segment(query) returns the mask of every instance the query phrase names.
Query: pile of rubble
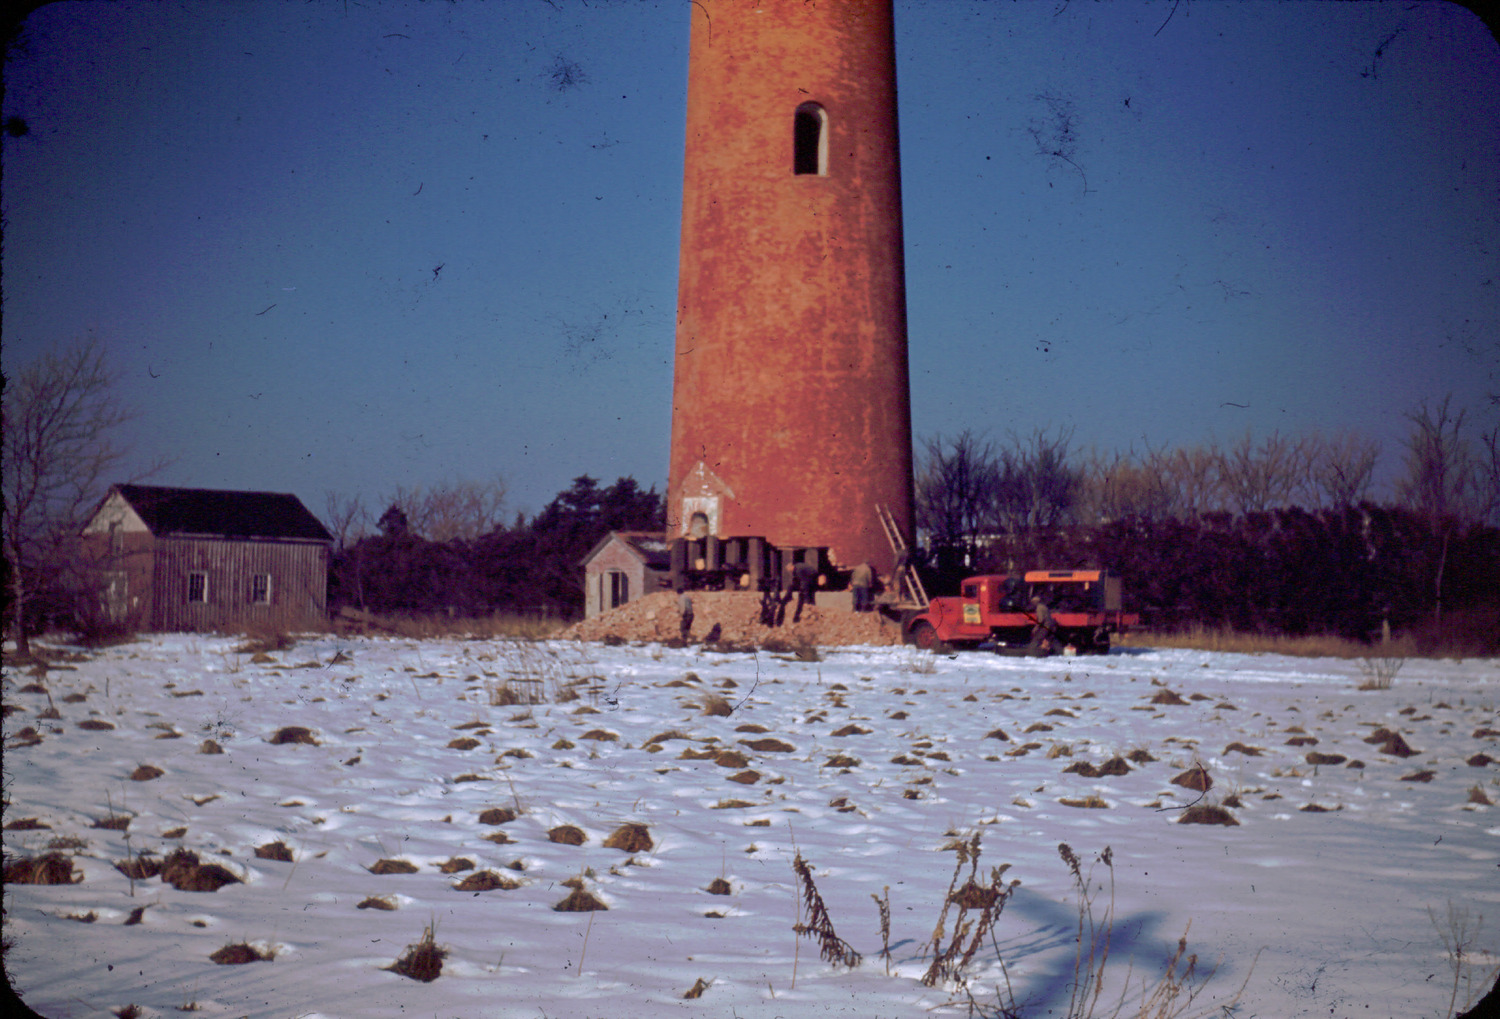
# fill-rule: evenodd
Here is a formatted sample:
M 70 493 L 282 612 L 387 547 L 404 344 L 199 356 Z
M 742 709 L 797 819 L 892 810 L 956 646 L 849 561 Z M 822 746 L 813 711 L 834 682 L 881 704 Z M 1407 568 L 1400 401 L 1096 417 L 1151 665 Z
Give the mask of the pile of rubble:
M 715 626 L 719 627 L 718 642 L 730 646 L 797 646 L 892 645 L 901 643 L 899 625 L 875 612 L 861 613 L 815 605 L 804 608 L 800 620 L 794 624 L 795 600 L 786 607 L 783 625 L 771 628 L 761 623 L 761 595 L 751 592 L 693 591 L 694 618 L 690 640 L 703 641 Z M 655 593 L 569 627 L 560 637 L 585 641 L 622 640 L 628 642 L 662 642 L 678 639 L 680 630 L 676 594 L 670 591 Z

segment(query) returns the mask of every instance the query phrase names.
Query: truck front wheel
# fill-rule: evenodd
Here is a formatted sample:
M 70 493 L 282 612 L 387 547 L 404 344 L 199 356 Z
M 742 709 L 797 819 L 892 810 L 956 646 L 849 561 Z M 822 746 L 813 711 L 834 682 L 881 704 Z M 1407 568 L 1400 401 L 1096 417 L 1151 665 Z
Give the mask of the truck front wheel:
M 930 651 L 934 650 L 939 642 L 935 628 L 928 622 L 924 620 L 918 620 L 912 624 L 909 632 L 912 643 L 920 649 Z

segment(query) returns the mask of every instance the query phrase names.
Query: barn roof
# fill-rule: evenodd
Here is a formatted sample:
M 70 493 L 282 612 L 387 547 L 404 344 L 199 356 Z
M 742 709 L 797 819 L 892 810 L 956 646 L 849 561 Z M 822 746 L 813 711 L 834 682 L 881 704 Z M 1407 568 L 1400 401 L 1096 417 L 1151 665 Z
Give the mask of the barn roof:
M 293 494 L 177 488 L 122 484 L 114 486 L 155 536 L 194 534 L 231 538 L 331 541 L 333 537 Z

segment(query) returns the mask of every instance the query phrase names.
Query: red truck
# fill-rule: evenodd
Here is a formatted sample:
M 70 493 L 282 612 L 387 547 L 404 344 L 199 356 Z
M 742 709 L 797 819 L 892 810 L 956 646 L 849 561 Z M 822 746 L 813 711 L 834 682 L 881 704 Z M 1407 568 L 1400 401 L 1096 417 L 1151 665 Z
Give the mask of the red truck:
M 998 653 L 1045 654 L 1055 645 L 1070 653 L 1106 653 L 1112 635 L 1140 622 L 1138 614 L 1122 612 L 1122 589 L 1119 575 L 1107 570 L 1038 571 L 975 576 L 962 581 L 960 596 L 932 598 L 926 608 L 907 613 L 903 621 L 903 637 L 920 648 L 975 648 L 991 642 Z M 1039 598 L 1051 614 L 1047 635 L 1055 640 L 1036 640 L 1037 615 L 1031 599 Z

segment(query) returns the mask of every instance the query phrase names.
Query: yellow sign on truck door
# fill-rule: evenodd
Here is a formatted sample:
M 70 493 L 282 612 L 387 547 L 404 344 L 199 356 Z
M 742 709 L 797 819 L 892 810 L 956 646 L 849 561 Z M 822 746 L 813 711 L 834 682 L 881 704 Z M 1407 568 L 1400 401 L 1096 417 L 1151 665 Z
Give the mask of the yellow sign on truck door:
M 968 625 L 980 625 L 982 621 L 981 618 L 981 609 L 979 603 L 965 603 L 963 606 L 963 622 Z

